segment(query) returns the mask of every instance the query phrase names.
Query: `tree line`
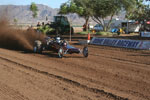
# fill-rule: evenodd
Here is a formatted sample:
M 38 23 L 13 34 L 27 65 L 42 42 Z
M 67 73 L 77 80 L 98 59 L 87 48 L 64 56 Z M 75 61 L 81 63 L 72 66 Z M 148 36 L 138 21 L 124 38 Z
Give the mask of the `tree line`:
M 109 29 L 114 16 L 121 12 L 122 11 L 126 11 L 126 18 L 129 19 L 138 21 L 149 20 L 150 20 L 150 9 L 149 5 L 144 5 L 144 0 L 68 0 L 67 2 L 63 3 L 60 7 L 59 15 L 60 14 L 64 14 L 75 13 L 84 18 L 85 20 L 85 24 L 87 28 L 88 24 L 89 18 L 93 18 L 92 19 L 103 27 L 104 31 L 108 31 Z M 108 22 L 106 24 L 105 21 L 107 17 Z
M 144 1 L 146 0 L 68 0 L 67 2 L 63 3 L 60 7 L 59 14 L 64 15 L 64 14 L 75 13 L 79 15 L 79 16 L 84 18 L 85 20 L 85 24 L 86 28 L 88 27 L 88 23 L 90 18 L 92 18 L 95 22 L 99 24 L 103 27 L 104 31 L 108 31 L 112 22 L 114 16 L 121 12 L 121 11 L 125 11 L 126 13 L 126 18 L 130 20 L 133 20 L 141 22 L 142 21 L 146 20 L 150 20 L 150 5 L 144 5 Z M 37 17 L 37 13 L 38 9 L 35 3 L 32 3 L 30 7 L 30 9 L 33 13 L 33 17 Z M 107 18 L 108 22 L 106 24 L 105 21 Z

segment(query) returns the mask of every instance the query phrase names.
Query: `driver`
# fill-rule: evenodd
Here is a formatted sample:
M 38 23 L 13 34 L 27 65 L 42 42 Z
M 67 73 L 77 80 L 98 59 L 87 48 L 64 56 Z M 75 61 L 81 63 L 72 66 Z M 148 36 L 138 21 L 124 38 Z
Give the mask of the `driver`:
M 61 41 L 59 36 L 55 38 L 56 42 L 58 43 L 62 42 Z

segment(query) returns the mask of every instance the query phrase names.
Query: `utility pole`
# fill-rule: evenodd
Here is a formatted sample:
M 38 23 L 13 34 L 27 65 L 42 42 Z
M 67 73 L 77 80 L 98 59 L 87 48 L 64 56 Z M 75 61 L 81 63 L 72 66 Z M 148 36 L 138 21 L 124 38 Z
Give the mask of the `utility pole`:
M 71 37 L 72 25 L 70 21 L 70 23 L 70 43 L 71 41 Z

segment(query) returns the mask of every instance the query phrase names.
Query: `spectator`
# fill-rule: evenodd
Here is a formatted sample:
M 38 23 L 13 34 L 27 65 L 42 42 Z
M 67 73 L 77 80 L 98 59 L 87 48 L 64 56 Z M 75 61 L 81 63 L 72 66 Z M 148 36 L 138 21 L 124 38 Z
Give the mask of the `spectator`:
M 42 24 L 43 27 L 45 25 L 43 21 Z
M 83 27 L 83 31 L 86 31 L 86 25 L 84 23 Z
M 50 25 L 50 21 L 48 21 L 46 25 Z
M 38 22 L 37 27 L 40 27 L 41 26 L 40 22 Z

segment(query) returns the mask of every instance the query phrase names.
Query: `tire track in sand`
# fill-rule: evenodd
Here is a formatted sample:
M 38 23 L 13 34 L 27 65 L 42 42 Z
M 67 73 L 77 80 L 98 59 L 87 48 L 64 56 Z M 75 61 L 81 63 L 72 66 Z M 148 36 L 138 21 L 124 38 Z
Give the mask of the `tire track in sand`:
M 78 82 L 65 78 L 64 77 L 52 74 L 45 71 L 43 71 L 33 68 L 33 67 L 18 63 L 19 62 L 16 62 L 4 57 L 0 57 L 0 59 L 7 61 L 14 64 L 18 65 L 23 68 L 31 71 L 37 72 L 37 73 L 51 77 L 65 82 L 72 85 L 76 86 L 83 89 L 94 93 L 99 94 L 107 98 L 114 100 L 128 100 L 128 98 L 121 97 L 111 93 L 106 92 L 103 90 L 102 90 L 95 88 L 91 88 L 85 85 L 81 84 Z
M 28 98 L 18 92 L 19 91 L 14 90 L 10 87 L 0 82 L 0 95 L 4 96 L 5 97 L 9 99 L 7 100 L 11 100 L 12 97 L 14 100 L 30 100 Z

